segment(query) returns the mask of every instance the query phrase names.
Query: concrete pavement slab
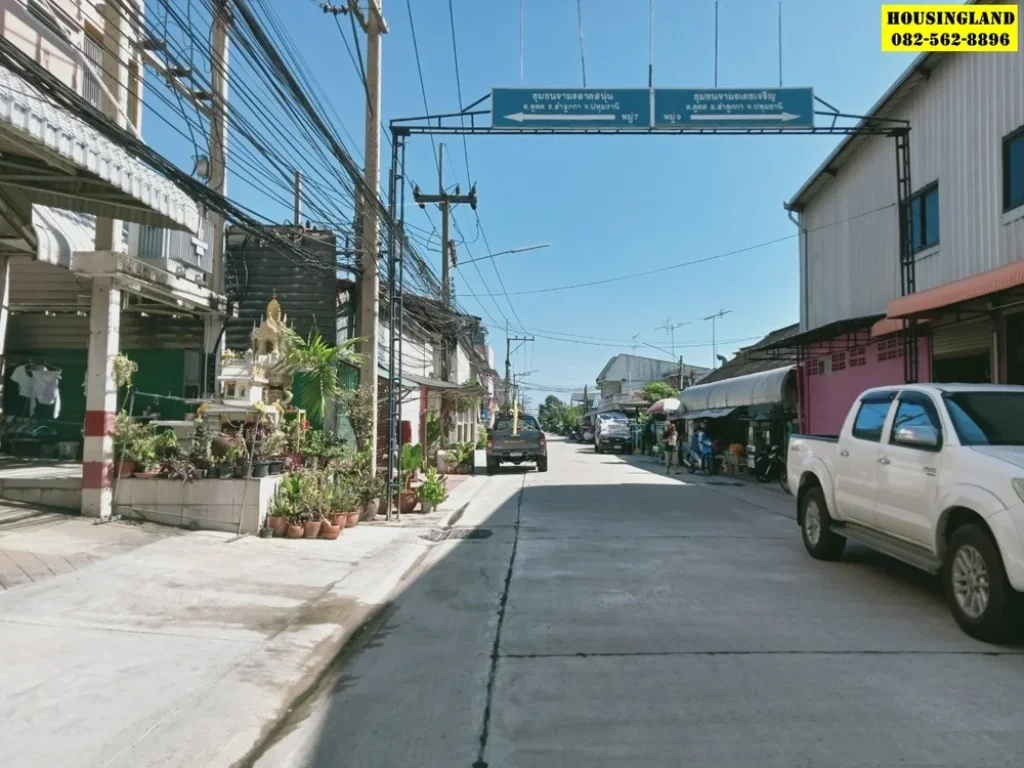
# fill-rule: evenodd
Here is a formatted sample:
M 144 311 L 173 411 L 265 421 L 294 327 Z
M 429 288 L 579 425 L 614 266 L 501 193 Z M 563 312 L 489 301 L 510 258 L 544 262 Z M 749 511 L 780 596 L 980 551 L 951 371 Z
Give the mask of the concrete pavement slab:
M 870 657 L 808 654 L 760 655 L 755 654 L 636 656 L 530 659 L 500 659 L 488 749 L 488 765 L 506 768 L 594 768 L 598 766 L 719 766 L 733 768 L 922 766 L 1007 767 L 1020 765 L 1024 742 L 1019 705 L 1020 658 L 974 654 L 955 658 L 914 653 Z
M 380 608 L 430 547 L 415 531 L 362 526 L 345 532 L 339 541 L 268 540 L 206 532 L 175 535 L 103 560 L 82 571 L 70 572 L 0 594 L 0 649 L 19 662 L 0 667 L 0 764 L 9 767 L 50 765 L 165 766 L 231 766 L 244 757 L 285 713 L 296 696 L 313 684 L 351 635 Z

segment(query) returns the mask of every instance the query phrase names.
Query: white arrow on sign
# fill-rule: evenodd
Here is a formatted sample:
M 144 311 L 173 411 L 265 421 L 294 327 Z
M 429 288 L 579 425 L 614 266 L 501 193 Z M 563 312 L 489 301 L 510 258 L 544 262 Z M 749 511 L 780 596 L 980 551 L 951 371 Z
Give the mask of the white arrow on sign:
M 753 115 L 731 114 L 690 114 L 691 121 L 705 120 L 712 121 L 732 120 L 739 121 L 761 120 L 786 122 L 801 118 L 800 115 L 786 112 L 778 114 L 759 114 Z
M 587 114 L 579 115 L 557 114 L 525 114 L 520 112 L 504 116 L 505 119 L 519 122 L 535 120 L 542 121 L 600 121 L 615 120 L 616 114 Z

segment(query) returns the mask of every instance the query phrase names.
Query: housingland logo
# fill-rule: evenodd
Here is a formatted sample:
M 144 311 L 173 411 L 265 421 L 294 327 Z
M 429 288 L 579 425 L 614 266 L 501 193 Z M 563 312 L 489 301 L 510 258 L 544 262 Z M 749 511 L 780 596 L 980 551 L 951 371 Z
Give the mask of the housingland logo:
M 881 46 L 883 51 L 908 52 L 1017 52 L 1019 48 L 1019 13 L 1017 4 L 943 5 L 886 4 L 881 6 Z

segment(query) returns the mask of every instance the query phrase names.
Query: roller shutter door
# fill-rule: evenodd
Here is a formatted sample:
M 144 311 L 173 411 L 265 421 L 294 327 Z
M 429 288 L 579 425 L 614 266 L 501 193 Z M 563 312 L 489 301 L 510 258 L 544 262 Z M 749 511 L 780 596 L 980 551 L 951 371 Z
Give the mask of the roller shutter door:
M 991 321 L 987 318 L 958 323 L 935 329 L 932 336 L 932 353 L 934 358 L 946 358 L 980 354 L 989 352 L 992 347 L 992 339 L 993 327 Z

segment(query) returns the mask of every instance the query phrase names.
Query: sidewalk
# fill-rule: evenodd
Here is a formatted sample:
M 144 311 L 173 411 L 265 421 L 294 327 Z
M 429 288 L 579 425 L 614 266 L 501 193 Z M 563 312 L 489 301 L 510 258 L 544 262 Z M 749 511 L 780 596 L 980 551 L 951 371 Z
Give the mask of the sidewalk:
M 346 530 L 338 541 L 263 539 L 208 532 L 174 532 L 81 568 L 0 592 L 0 648 L 6 661 L 0 670 L 0 762 L 7 768 L 50 765 L 158 767 L 233 766 L 252 751 L 303 693 L 312 686 L 356 630 L 387 606 L 392 595 L 415 577 L 417 567 L 432 545 L 422 528 L 446 526 L 486 481 L 469 477 L 435 513 L 404 515 L 402 524 L 365 524 Z

